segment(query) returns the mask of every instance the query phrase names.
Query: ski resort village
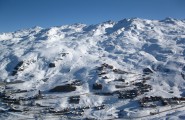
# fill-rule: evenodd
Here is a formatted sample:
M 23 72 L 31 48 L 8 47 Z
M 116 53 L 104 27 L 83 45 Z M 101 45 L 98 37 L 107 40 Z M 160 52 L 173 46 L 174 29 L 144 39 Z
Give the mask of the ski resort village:
M 82 120 L 112 120 L 116 119 L 121 120 L 127 119 L 140 120 L 156 120 L 171 119 L 175 120 L 180 119 L 185 119 L 185 20 L 180 20 L 171 18 L 167 18 L 162 20 L 151 20 L 135 18 L 124 19 L 117 22 L 109 21 L 93 25 L 77 24 L 58 26 L 47 28 L 36 27 L 0 34 L 0 119 L 13 120 L 32 120 L 63 120 L 67 119 Z

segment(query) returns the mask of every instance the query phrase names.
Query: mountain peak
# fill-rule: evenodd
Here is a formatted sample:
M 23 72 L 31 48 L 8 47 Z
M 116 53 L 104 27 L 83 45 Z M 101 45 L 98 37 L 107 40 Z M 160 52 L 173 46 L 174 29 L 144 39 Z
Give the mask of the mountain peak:
M 179 20 L 169 17 L 167 17 L 163 20 L 160 20 L 160 22 L 162 22 L 170 24 L 177 24 L 175 23 Z

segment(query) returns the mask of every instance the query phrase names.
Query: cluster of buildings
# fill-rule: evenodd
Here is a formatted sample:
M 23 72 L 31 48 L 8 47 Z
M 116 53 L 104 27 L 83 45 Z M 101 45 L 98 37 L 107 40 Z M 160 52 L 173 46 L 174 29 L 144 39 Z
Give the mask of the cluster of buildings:
M 131 90 L 119 91 L 115 92 L 118 93 L 118 98 L 122 99 L 126 98 L 124 99 L 132 99 L 138 96 L 139 95 L 144 94 L 146 92 L 150 92 L 148 91 L 152 90 L 152 86 L 141 82 L 138 82 L 134 84 L 136 86 L 132 89 Z
M 138 96 L 139 94 L 138 90 L 137 89 L 133 89 L 133 90 L 120 91 L 116 92 L 118 93 L 118 98 L 121 99 L 132 99 Z
M 185 103 L 185 98 L 183 97 L 178 98 L 176 97 L 168 98 L 164 98 L 160 96 L 152 96 L 148 97 L 143 97 L 139 102 L 142 108 L 143 107 L 153 107 L 162 106 L 173 105 L 177 105 L 183 103 Z

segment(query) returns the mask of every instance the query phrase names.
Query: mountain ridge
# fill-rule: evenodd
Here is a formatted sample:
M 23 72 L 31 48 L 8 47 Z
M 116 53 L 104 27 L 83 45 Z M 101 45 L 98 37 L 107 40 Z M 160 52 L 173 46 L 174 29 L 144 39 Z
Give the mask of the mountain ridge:
M 62 27 L 67 26 L 79 25 L 82 24 L 80 25 L 91 26 L 95 26 L 101 24 L 99 25 L 107 23 L 113 24 L 114 23 L 118 23 L 122 21 L 127 21 L 128 23 L 128 21 L 132 22 L 136 20 L 139 20 L 148 21 L 146 20 L 150 21 L 149 19 L 145 19 L 134 17 L 136 18 L 125 18 L 116 22 L 111 20 L 107 20 L 107 21 L 101 23 L 88 25 L 81 23 L 76 23 L 68 25 L 56 26 L 53 27 L 60 27 L 64 26 Z M 39 26 L 34 26 L 34 27 L 22 29 L 13 31 L 14 32 L 4 32 L 0 33 L 1 34 L 10 33 L 14 33 L 20 31 L 24 31 L 30 30 L 34 29 L 32 30 L 37 29 L 47 29 L 45 30 L 52 28 L 52 27 L 47 28 L 43 28 Z M 167 22 L 171 23 L 169 22 L 179 21 L 184 22 L 185 20 L 185 19 L 179 19 L 168 17 L 164 18 L 166 19 L 159 20 L 155 19 L 157 20 L 152 19 L 154 20 L 151 20 L 152 21 Z

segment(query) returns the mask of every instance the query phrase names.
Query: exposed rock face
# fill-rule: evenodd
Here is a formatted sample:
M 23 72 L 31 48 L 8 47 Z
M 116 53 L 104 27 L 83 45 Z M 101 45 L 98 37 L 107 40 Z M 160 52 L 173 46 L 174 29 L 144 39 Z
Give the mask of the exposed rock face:
M 51 68 L 55 67 L 55 63 L 49 63 L 49 67 Z

